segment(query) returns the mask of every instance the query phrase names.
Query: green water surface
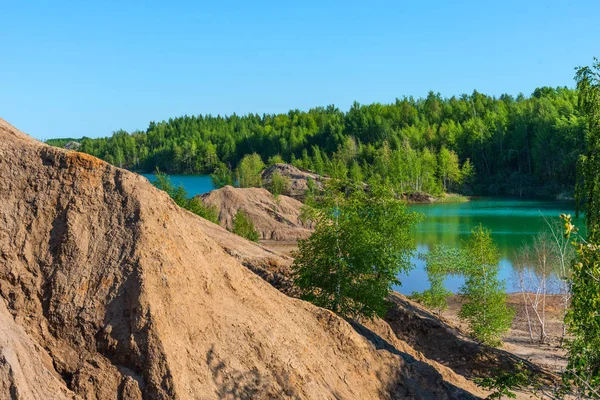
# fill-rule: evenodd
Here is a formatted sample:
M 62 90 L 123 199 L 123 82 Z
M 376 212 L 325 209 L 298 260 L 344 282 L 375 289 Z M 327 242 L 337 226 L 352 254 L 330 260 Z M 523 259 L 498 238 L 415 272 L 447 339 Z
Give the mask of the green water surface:
M 551 201 L 493 198 L 483 198 L 463 203 L 410 205 L 408 209 L 424 214 L 426 218 L 416 227 L 415 236 L 419 252 L 426 252 L 433 244 L 441 244 L 460 248 L 463 241 L 467 239 L 472 229 L 480 224 L 491 230 L 492 237 L 500 253 L 500 274 L 507 282 L 507 292 L 516 290 L 511 279 L 515 252 L 525 243 L 530 243 L 537 233 L 547 228 L 546 220 L 558 220 L 561 213 L 574 214 L 575 204 L 569 201 Z M 402 285 L 394 288 L 400 292 L 406 294 L 427 289 L 429 285 L 424 268 L 424 262 L 413 256 L 414 269 L 409 273 L 399 275 Z M 449 276 L 446 281 L 446 287 L 456 293 L 463 281 L 461 276 Z M 577 219 L 576 224 L 580 227 L 584 222 Z

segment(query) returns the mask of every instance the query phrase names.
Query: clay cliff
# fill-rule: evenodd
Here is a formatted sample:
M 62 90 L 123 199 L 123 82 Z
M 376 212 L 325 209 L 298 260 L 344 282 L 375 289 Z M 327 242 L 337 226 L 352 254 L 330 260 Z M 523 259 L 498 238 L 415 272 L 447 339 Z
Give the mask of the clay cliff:
M 470 383 L 447 368 L 425 358 L 391 333 L 389 326 L 353 325 L 329 312 L 283 294 L 253 272 L 271 264 L 285 265 L 289 260 L 238 237 L 176 206 L 171 199 L 141 176 L 119 169 L 86 154 L 49 147 L 28 137 L 0 119 L 0 315 L 0 398 L 35 399 L 61 398 L 116 399 L 308 398 L 313 399 L 472 398 L 476 390 Z

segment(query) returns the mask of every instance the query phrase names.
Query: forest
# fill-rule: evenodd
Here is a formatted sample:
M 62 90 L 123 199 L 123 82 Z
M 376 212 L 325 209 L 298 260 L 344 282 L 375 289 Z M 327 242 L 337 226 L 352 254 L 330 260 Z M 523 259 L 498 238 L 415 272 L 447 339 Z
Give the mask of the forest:
M 105 138 L 82 138 L 80 150 L 127 169 L 145 172 L 159 170 L 172 174 L 189 174 L 210 173 L 221 166 L 234 169 L 245 155 L 258 153 L 263 161 L 278 160 L 322 173 L 334 168 L 357 179 L 366 179 L 374 175 L 390 179 L 401 191 L 425 191 L 431 193 L 451 190 L 469 194 L 525 196 L 555 196 L 561 193 L 571 193 L 575 183 L 575 167 L 584 147 L 585 123 L 577 108 L 577 93 L 575 89 L 542 87 L 535 90 L 530 97 L 503 95 L 498 98 L 476 92 L 446 99 L 431 91 L 426 98 L 403 97 L 390 104 L 353 104 L 346 113 L 332 105 L 303 111 L 292 110 L 285 114 L 213 116 L 205 115 L 176 117 L 162 122 L 151 122 L 145 131 L 128 132 L 120 130 Z M 66 139 L 52 139 L 49 144 L 63 146 Z

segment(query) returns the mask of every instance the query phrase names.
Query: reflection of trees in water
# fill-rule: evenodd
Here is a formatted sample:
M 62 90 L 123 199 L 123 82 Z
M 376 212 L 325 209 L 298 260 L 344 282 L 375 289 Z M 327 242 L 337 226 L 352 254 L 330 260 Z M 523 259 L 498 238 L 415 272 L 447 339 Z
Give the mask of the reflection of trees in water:
M 426 214 L 425 220 L 420 223 L 415 231 L 416 242 L 422 247 L 428 248 L 434 245 L 443 245 L 460 248 L 473 226 L 481 223 L 491 230 L 492 237 L 500 252 L 502 275 L 508 277 L 517 266 L 515 262 L 517 250 L 525 243 L 532 245 L 533 239 L 538 232 L 551 231 L 549 224 L 555 229 L 560 223 L 559 215 L 573 206 L 572 202 L 550 201 L 502 200 L 476 200 L 468 203 L 450 204 L 417 205 L 410 208 Z M 552 293 L 560 293 L 563 283 L 559 277 L 564 276 L 564 268 L 558 267 L 553 272 L 551 286 Z M 582 225 L 583 221 L 576 221 L 577 226 Z M 513 290 L 517 289 L 516 285 Z
M 571 294 L 568 279 L 570 275 L 570 266 L 575 255 L 568 239 L 564 237 L 560 223 L 554 221 L 546 220 L 548 229 L 537 234 L 531 244 L 525 243 L 515 252 L 513 264 L 513 280 L 521 295 L 527 320 L 531 342 L 537 339 L 541 343 L 545 343 L 548 337 L 546 330 L 546 300 L 548 294 L 557 294 L 562 297 L 563 313 L 563 320 L 568 308 Z M 566 336 L 566 326 L 563 321 L 563 331 L 561 341 Z

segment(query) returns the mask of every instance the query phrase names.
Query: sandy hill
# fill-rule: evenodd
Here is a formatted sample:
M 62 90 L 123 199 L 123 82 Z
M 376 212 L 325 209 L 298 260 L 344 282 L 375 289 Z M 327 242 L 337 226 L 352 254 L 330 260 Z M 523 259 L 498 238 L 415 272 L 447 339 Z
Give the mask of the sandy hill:
M 315 173 L 300 169 L 292 165 L 286 164 L 278 163 L 262 171 L 262 179 L 267 186 L 271 181 L 273 174 L 278 173 L 279 175 L 288 179 L 289 185 L 287 190 L 284 194 L 299 200 L 303 201 L 308 189 L 308 180 L 311 179 L 314 183 L 316 188 L 322 188 L 322 179 L 327 179 Z
M 302 202 L 281 194 L 277 200 L 268 190 L 261 188 L 235 188 L 230 185 L 199 196 L 206 205 L 215 206 L 219 211 L 219 224 L 229 230 L 233 229 L 233 220 L 239 209 L 247 215 L 254 225 L 262 240 L 295 240 L 307 238 L 311 232 L 312 224 L 301 221 L 300 217 Z
M 144 177 L 116 168 L 89 155 L 49 147 L 32 139 L 0 119 L 0 341 L 0 398 L 35 399 L 61 398 L 114 399 L 309 398 L 313 399 L 472 398 L 473 385 L 447 368 L 428 360 L 394 336 L 389 327 L 351 324 L 329 312 L 283 294 L 247 268 L 253 263 L 285 262 L 285 258 L 274 255 L 176 206 L 166 194 L 154 188 Z M 233 249 L 226 251 L 227 243 L 234 243 Z

